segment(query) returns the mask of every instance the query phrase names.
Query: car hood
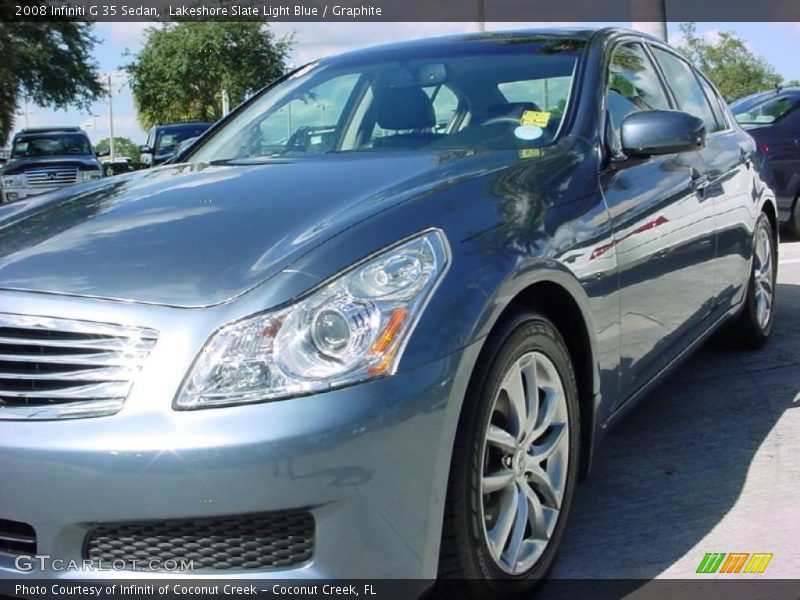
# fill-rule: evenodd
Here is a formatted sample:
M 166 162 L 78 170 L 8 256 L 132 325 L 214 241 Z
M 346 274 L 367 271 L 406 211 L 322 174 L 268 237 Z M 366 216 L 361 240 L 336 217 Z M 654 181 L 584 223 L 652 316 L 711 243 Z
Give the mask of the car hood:
M 19 173 L 31 168 L 60 167 L 72 167 L 84 170 L 100 168 L 99 162 L 94 156 L 68 155 L 55 155 L 55 156 L 16 158 L 8 162 L 2 169 L 2 175 L 11 175 Z
M 355 223 L 417 191 L 446 182 L 453 174 L 436 155 L 415 153 L 411 155 L 355 157 L 337 156 L 279 161 L 243 166 L 174 165 L 128 174 L 70 188 L 0 208 L 0 289 L 59 293 L 183 307 L 198 307 L 218 304 L 242 294 L 288 266 L 295 259 Z

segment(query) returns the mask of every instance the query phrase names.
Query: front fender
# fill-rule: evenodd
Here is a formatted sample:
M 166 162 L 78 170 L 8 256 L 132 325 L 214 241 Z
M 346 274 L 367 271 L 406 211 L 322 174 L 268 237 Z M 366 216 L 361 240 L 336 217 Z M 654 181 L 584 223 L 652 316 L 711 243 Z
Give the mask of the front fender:
M 374 214 L 327 241 L 291 265 L 291 270 L 322 280 L 394 242 L 433 227 L 443 230 L 448 240 L 452 259 L 447 273 L 423 313 L 400 360 L 399 371 L 407 371 L 459 352 L 459 366 L 452 376 L 468 380 L 487 337 L 512 301 L 531 287 L 544 282 L 558 287 L 575 302 L 585 327 L 591 363 L 591 397 L 596 411 L 605 392 L 617 392 L 619 353 L 619 307 L 614 239 L 605 203 L 598 190 L 594 162 L 582 142 L 563 149 L 553 149 L 540 159 L 527 160 L 506 154 L 464 159 L 465 165 L 453 165 L 453 177 L 448 186 L 439 186 Z M 452 440 L 464 397 L 449 399 L 443 440 Z

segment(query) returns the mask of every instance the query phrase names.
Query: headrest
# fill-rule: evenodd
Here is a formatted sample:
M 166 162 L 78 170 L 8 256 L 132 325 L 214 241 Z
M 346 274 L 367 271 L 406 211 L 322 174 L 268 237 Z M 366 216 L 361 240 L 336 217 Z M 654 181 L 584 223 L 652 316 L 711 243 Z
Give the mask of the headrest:
M 435 124 L 435 115 L 431 100 L 421 87 L 387 87 L 378 89 L 375 94 L 376 106 L 376 117 L 377 123 L 382 129 L 391 130 L 402 130 L 432 128 Z

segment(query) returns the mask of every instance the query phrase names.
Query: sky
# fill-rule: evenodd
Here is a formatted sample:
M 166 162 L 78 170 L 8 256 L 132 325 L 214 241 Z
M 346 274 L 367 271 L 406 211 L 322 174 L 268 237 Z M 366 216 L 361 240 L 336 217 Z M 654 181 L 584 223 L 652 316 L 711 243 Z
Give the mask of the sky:
M 295 44 L 288 63 L 297 66 L 321 57 L 352 49 L 389 42 L 463 32 L 476 31 L 475 23 L 301 23 L 280 22 L 268 24 L 278 36 L 295 34 Z M 114 88 L 113 107 L 115 137 L 126 137 L 138 144 L 144 143 L 147 134 L 138 123 L 131 93 L 121 69 L 141 49 L 144 32 L 152 23 L 137 23 L 109 22 L 96 24 L 94 33 L 100 40 L 94 50 L 94 56 L 102 73 L 111 74 Z M 763 57 L 787 80 L 800 79 L 800 61 L 796 61 L 796 51 L 789 52 L 786 48 L 796 48 L 800 38 L 800 23 L 697 23 L 698 33 L 711 40 L 721 31 L 730 31 L 745 41 L 753 52 Z M 73 109 L 56 111 L 34 105 L 20 106 L 15 127 L 20 128 L 27 126 L 76 125 L 83 127 L 94 143 L 110 135 L 108 101 L 103 101 L 92 106 L 90 113 Z M 535 23 L 486 23 L 486 30 L 524 29 L 529 27 L 559 25 Z M 668 25 L 669 43 L 676 44 L 681 41 L 677 22 Z M 630 26 L 628 23 L 571 23 L 570 26 L 581 25 L 600 27 L 608 25 Z

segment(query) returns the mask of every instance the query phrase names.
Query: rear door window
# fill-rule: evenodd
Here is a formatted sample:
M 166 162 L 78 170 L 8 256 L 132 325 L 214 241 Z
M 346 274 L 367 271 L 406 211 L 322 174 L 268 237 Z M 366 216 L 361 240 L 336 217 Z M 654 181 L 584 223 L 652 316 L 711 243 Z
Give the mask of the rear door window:
M 697 76 L 711 105 L 712 111 L 717 122 L 719 130 L 725 130 L 729 128 L 724 114 L 724 111 L 721 99 L 713 88 L 703 76 Z

